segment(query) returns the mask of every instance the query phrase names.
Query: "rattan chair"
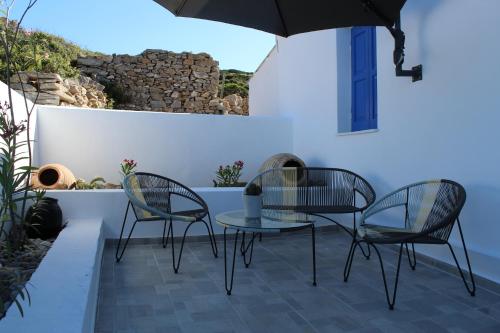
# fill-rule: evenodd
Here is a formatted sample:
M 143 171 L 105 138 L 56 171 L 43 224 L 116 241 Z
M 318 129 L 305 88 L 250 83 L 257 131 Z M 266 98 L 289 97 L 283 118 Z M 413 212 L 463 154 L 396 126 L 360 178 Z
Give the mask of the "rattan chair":
M 159 221 L 163 222 L 163 231 L 162 242 L 164 249 L 167 245 L 170 237 L 171 239 L 172 256 L 174 272 L 178 272 L 186 236 L 189 229 L 194 223 L 199 222 L 203 223 L 207 230 L 214 256 L 217 257 L 217 247 L 210 215 L 208 207 L 204 200 L 197 194 L 187 187 L 171 179 L 154 174 L 138 172 L 128 175 L 123 182 L 123 187 L 129 200 L 124 218 L 116 251 L 116 260 L 118 263 L 121 259 L 135 227 L 138 222 L 150 222 Z M 183 222 L 187 224 L 183 236 L 178 259 L 176 260 L 175 255 L 173 221 Z M 135 220 L 131 228 L 125 243 L 120 252 L 120 247 L 127 218 L 130 206 L 135 216 Z M 176 200 L 185 200 L 195 207 L 189 210 L 176 211 L 172 206 L 174 205 Z M 168 223 L 168 230 L 165 238 L 167 228 Z
M 436 180 L 417 183 L 406 186 L 385 196 L 365 211 L 360 221 L 360 225 L 357 229 L 357 236 L 349 252 L 344 271 L 344 281 L 348 280 L 356 248 L 362 243 L 366 243 L 369 247 L 373 247 L 379 259 L 387 301 L 390 309 L 394 309 L 400 269 L 403 246 L 405 246 L 410 266 L 414 270 L 417 263 L 413 244 L 425 244 L 448 245 L 465 286 L 471 296 L 475 295 L 476 287 L 459 219 L 459 215 L 466 199 L 466 192 L 460 184 L 449 180 Z M 382 244 L 399 244 L 399 255 L 393 292 L 391 298 L 389 291 L 381 255 L 377 246 Z M 469 273 L 470 283 L 465 277 L 453 249 L 448 240 L 456 221 L 464 251 Z M 367 223 L 368 218 L 384 215 L 388 219 L 391 215 L 379 214 L 388 210 L 399 210 L 405 216 L 401 218 L 404 223 L 402 227 L 393 227 Z M 412 257 L 408 248 L 408 244 L 412 245 Z

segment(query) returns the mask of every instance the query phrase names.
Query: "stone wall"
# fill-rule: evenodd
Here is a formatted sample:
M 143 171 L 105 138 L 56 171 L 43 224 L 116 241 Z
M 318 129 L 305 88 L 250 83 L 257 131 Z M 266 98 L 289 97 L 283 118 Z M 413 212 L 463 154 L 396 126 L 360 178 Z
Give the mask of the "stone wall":
M 112 87 L 114 91 L 119 93 L 121 100 L 116 101 L 115 107 L 120 109 L 186 113 L 236 114 L 248 114 L 248 102 L 238 96 L 218 98 L 219 86 L 219 70 L 218 63 L 209 55 L 205 53 L 194 54 L 185 52 L 177 53 L 161 50 L 154 50 L 148 49 L 138 56 L 122 55 L 82 57 L 77 59 L 76 65 L 82 73 Z
M 76 106 L 81 107 L 104 108 L 107 104 L 107 97 L 103 92 L 104 86 L 94 81 L 88 77 L 82 76 L 77 79 L 63 79 L 60 75 L 52 73 L 20 72 L 19 75 L 15 75 L 11 77 L 11 85 L 13 89 L 21 93 L 24 90 L 26 97 L 35 103 L 39 104 L 48 105 Z

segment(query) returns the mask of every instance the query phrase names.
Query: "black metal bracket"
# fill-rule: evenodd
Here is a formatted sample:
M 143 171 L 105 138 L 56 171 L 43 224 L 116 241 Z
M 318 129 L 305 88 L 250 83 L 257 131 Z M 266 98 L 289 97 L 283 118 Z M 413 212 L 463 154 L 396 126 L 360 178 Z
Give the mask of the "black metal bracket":
M 396 67 L 395 70 L 396 76 L 401 77 L 412 77 L 412 81 L 414 82 L 422 80 L 422 73 L 423 67 L 420 65 L 415 66 L 410 69 L 403 69 L 404 58 L 405 54 L 404 52 L 405 46 L 405 35 L 401 28 L 400 16 L 393 22 L 379 10 L 371 0 L 360 0 L 364 6 L 366 10 L 372 11 L 376 15 L 384 22 L 386 27 L 394 38 L 395 42 L 395 47 L 393 53 L 393 60 Z

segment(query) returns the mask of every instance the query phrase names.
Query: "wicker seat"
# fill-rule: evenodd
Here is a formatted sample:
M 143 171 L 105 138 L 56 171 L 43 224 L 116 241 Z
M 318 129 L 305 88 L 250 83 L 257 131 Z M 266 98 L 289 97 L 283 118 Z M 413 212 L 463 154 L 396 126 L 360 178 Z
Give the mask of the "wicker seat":
M 154 174 L 138 172 L 127 176 L 123 182 L 123 187 L 129 200 L 124 218 L 116 251 L 116 260 L 118 263 L 121 259 L 135 227 L 138 222 L 144 222 L 159 221 L 163 222 L 163 229 L 162 242 L 164 249 L 167 245 L 170 237 L 174 272 L 178 272 L 179 267 L 186 236 L 189 229 L 194 223 L 199 222 L 203 223 L 207 230 L 214 256 L 217 257 L 217 247 L 210 215 L 208 207 L 204 200 L 197 194 L 187 187 L 171 179 Z M 187 223 L 182 240 L 179 256 L 176 261 L 173 234 L 174 236 L 173 223 L 175 221 Z M 127 218 L 130 206 L 135 216 L 135 220 L 131 228 L 123 248 L 120 247 Z M 172 206 L 179 200 L 183 200 L 196 207 L 186 210 L 174 210 Z
M 459 219 L 459 215 L 466 199 L 466 192 L 460 184 L 449 180 L 436 180 L 417 183 L 409 185 L 387 195 L 366 210 L 362 216 L 355 240 L 351 246 L 344 270 L 344 281 L 348 280 L 355 252 L 361 243 L 366 243 L 369 248 L 374 248 L 379 259 L 388 304 L 390 309 L 394 308 L 403 248 L 405 245 L 410 267 L 414 270 L 417 263 L 413 244 L 423 244 L 448 245 L 462 279 L 469 293 L 474 297 L 476 287 Z M 394 289 L 391 297 L 389 293 L 383 262 L 377 246 L 380 244 L 399 244 L 399 254 Z M 448 240 L 456 221 L 464 251 L 469 273 L 470 283 L 465 277 L 453 249 Z M 366 224 L 367 219 L 374 219 L 378 217 L 380 221 L 393 217 L 385 211 L 400 209 L 402 226 L 390 226 L 379 224 Z M 410 256 L 409 244 L 411 244 L 413 256 Z

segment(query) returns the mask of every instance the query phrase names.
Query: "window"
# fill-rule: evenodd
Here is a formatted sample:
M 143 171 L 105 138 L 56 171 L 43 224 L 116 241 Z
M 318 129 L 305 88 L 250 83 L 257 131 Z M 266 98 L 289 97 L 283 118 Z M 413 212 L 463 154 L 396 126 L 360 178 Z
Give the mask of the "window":
M 337 36 L 338 74 L 338 128 L 339 132 L 353 132 L 373 129 L 377 129 L 377 76 L 376 53 L 376 29 L 373 27 L 355 27 L 348 29 L 342 29 L 338 31 Z

